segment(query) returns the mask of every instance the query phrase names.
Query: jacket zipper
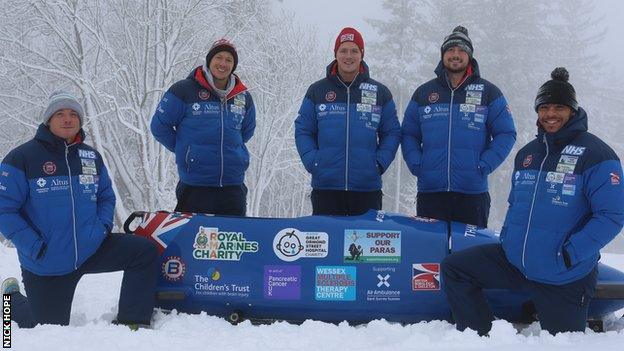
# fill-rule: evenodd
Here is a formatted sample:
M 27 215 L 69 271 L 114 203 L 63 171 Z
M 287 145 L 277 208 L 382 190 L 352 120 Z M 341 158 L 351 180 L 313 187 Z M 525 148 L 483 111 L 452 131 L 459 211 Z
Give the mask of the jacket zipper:
M 525 263 L 525 258 L 526 246 L 528 239 L 528 235 L 531 223 L 533 210 L 536 196 L 541 175 L 543 167 L 547 158 L 549 154 L 549 149 L 548 144 L 546 138 L 546 134 L 543 135 L 543 141 L 546 147 L 546 154 L 540 165 L 540 168 L 536 180 L 531 204 L 527 226 L 527 229 L 525 233 L 525 237 L 523 246 L 522 259 L 522 264 L 523 268 L 526 268 Z
M 345 175 L 345 191 L 348 191 L 348 174 L 349 152 L 349 140 L 350 116 L 349 118 L 350 112 L 349 114 L 350 106 L 350 86 L 351 85 L 347 86 L 347 101 L 346 120 L 347 118 L 346 125 L 346 146 L 345 144 L 346 152 Z
M 73 230 L 75 261 L 75 269 L 78 269 L 78 255 L 77 242 L 76 229 L 75 208 L 75 204 L 73 191 L 71 170 L 68 158 L 69 146 L 71 146 L 65 143 L 65 159 L 68 172 L 70 196 L 72 208 L 72 220 Z
M 452 112 L 453 108 L 454 92 L 461 87 L 464 83 L 470 76 L 465 76 L 455 89 L 453 89 L 449 80 L 448 75 L 446 79 L 447 81 L 447 85 L 451 91 L 451 96 L 449 108 L 449 125 L 448 140 L 447 163 L 447 191 L 450 191 L 451 175 L 450 177 L 451 169 L 451 147 L 452 125 L 452 116 L 453 116 Z
M 187 172 L 191 173 L 190 172 L 190 164 L 189 159 L 190 149 L 191 147 L 189 146 L 191 145 L 187 146 L 187 152 L 186 150 L 185 160 L 187 167 Z
M 220 157 L 220 175 L 219 186 L 223 188 L 223 184 L 224 162 L 224 111 L 226 107 L 227 98 L 222 98 L 221 101 L 221 128 Z
M 447 159 L 447 191 L 450 191 L 451 175 L 450 177 L 451 169 L 451 147 L 452 125 L 452 118 L 453 114 L 452 113 L 453 107 L 454 93 L 455 89 L 451 89 L 451 96 L 449 110 L 449 127 L 448 136 Z

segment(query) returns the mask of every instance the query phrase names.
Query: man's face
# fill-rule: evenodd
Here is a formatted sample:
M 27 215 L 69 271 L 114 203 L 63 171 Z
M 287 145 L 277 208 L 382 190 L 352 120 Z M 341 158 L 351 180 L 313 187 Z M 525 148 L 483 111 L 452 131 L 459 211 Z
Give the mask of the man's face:
M 557 104 L 543 104 L 538 107 L 538 122 L 547 133 L 554 133 L 561 129 L 569 120 L 574 114 L 573 110 L 569 107 L 565 105 Z
M 78 113 L 76 111 L 69 109 L 62 109 L 55 112 L 50 119 L 48 123 L 50 131 L 55 135 L 66 140 L 69 143 L 73 142 L 76 136 L 80 129 L 80 121 Z
M 338 72 L 342 75 L 346 74 L 348 75 L 358 73 L 362 59 L 362 54 L 358 46 L 353 42 L 343 42 L 339 47 L 336 53 L 336 57 L 338 68 Z
M 209 69 L 211 73 L 215 80 L 224 80 L 229 79 L 229 77 L 232 72 L 234 64 L 234 57 L 230 52 L 226 51 L 221 51 L 214 55 L 210 62 Z
M 443 58 L 443 62 L 444 66 L 449 72 L 454 73 L 460 73 L 465 72 L 468 66 L 469 62 L 469 55 L 458 46 L 454 46 L 447 49 L 444 53 Z

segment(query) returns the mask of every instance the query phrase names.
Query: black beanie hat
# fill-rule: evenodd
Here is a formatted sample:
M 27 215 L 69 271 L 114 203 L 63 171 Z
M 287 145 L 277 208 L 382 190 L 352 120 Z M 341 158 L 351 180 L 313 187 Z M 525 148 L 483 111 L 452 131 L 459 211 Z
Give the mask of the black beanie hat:
M 472 58 L 473 52 L 473 48 L 471 40 L 468 35 L 468 30 L 464 27 L 460 25 L 454 28 L 452 33 L 445 38 L 443 43 L 441 47 L 441 56 L 451 47 L 458 46 L 469 55 L 470 58 Z
M 214 42 L 211 47 L 206 57 L 206 67 L 209 67 L 211 59 L 218 53 L 224 51 L 231 53 L 234 59 L 234 63 L 232 71 L 233 72 L 235 71 L 238 63 L 238 57 L 237 52 L 235 46 L 231 42 L 226 39 L 219 39 Z
M 578 111 L 578 104 L 574 87 L 569 82 L 568 84 L 569 74 L 565 67 L 557 67 L 552 71 L 551 76 L 552 79 L 543 84 L 539 89 L 535 101 L 535 110 L 537 111 L 540 105 L 545 104 L 559 104 L 569 106 L 573 111 Z

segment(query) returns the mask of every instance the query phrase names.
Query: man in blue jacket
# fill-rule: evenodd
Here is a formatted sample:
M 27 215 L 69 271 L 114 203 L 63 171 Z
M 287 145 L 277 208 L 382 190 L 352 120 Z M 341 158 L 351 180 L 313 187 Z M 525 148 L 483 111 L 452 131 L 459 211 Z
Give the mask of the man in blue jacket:
M 194 69 L 186 79 L 176 82 L 164 95 L 156 110 L 151 122 L 151 132 L 162 145 L 175 154 L 179 177 L 179 182 L 176 190 L 177 204 L 175 211 L 245 216 L 247 189 L 244 183 L 245 172 L 249 165 L 250 157 L 246 145 L 253 135 L 256 124 L 254 103 L 246 87 L 234 72 L 238 63 L 238 54 L 233 44 L 224 38 L 214 42 L 207 55 L 204 65 Z
M 142 237 L 110 233 L 113 223 L 115 196 L 107 170 L 99 153 L 84 142 L 85 134 L 82 129 L 84 114 L 83 108 L 74 96 L 66 92 L 55 92 L 51 96 L 42 121 L 34 138 L 9 152 L 0 165 L 0 232 L 16 246 L 22 270 L 22 277 L 28 300 L 12 288 L 13 293 L 14 317 L 21 327 L 31 327 L 38 323 L 68 325 L 70 318 L 71 306 L 76 286 L 84 274 L 124 270 L 117 319 L 119 323 L 149 325 L 153 309 L 158 266 L 156 245 Z
M 538 136 L 516 154 L 507 216 L 500 236 L 501 243 L 474 247 L 451 254 L 442 263 L 443 286 L 459 330 L 471 328 L 483 335 L 490 330 L 493 317 L 483 293 L 483 289 L 508 289 L 528 292 L 537 312 L 542 328 L 552 333 L 585 330 L 589 302 L 595 290 L 600 250 L 620 232 L 624 222 L 624 190 L 621 184 L 622 169 L 619 158 L 609 146 L 588 131 L 588 118 L 586 112 L 578 105 L 574 88 L 568 81 L 569 73 L 563 68 L 556 68 L 551 75 L 552 79 L 539 88 L 535 102 L 535 109 L 538 115 Z
M 387 170 L 394 158 L 400 142 L 400 127 L 391 93 L 384 85 L 370 78 L 368 67 L 364 61 L 364 42 L 360 32 L 348 26 L 342 30 L 336 39 L 334 48 L 335 59 L 327 68 L 326 78 L 319 80 L 310 86 L 304 98 L 295 122 L 296 146 L 304 166 L 312 176 L 312 206 L 314 215 L 357 215 L 372 209 L 382 209 L 381 175 Z
M 417 88 L 406 109 L 402 129 L 402 150 L 407 167 L 418 179 L 417 212 L 418 216 L 468 223 L 487 228 L 490 205 L 487 177 L 502 163 L 512 149 L 516 136 L 513 120 L 505 97 L 495 85 L 480 77 L 477 61 L 473 57 L 473 46 L 465 27 L 457 26 L 441 45 L 441 60 L 435 70 L 437 77 Z

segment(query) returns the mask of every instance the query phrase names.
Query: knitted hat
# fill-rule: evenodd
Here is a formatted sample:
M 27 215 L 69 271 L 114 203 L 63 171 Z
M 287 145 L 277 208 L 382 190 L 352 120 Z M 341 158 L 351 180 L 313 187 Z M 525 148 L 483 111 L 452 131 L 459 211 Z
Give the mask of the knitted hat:
M 42 116 L 43 124 L 48 125 L 50 118 L 58 111 L 64 109 L 71 109 L 77 113 L 80 121 L 80 125 L 83 126 L 84 111 L 83 107 L 75 96 L 68 92 L 59 90 L 52 93 L 49 98 L 47 106 Z
M 233 55 L 234 60 L 234 64 L 232 70 L 233 73 L 237 67 L 238 61 L 238 57 L 237 52 L 235 46 L 231 42 L 226 39 L 222 38 L 223 39 L 216 40 L 212 45 L 206 57 L 206 67 L 210 67 L 210 62 L 215 55 L 220 52 L 224 51 L 228 52 Z
M 472 58 L 473 52 L 473 48 L 471 40 L 468 35 L 468 30 L 462 26 L 458 26 L 454 28 L 452 33 L 445 38 L 443 43 L 441 47 L 441 55 L 443 56 L 446 51 L 450 48 L 454 46 L 458 46 L 464 51 Z
M 551 76 L 552 79 L 543 84 L 539 89 L 535 101 L 535 110 L 537 111 L 540 105 L 545 104 L 559 104 L 569 106 L 572 110 L 577 111 L 578 109 L 578 104 L 574 87 L 569 82 L 568 84 L 569 74 L 565 67 L 557 67 L 552 71 Z
M 364 58 L 364 41 L 362 35 L 355 29 L 350 27 L 346 27 L 341 30 L 335 41 L 334 51 L 335 56 L 341 44 L 345 42 L 353 42 L 357 45 L 361 52 Z

